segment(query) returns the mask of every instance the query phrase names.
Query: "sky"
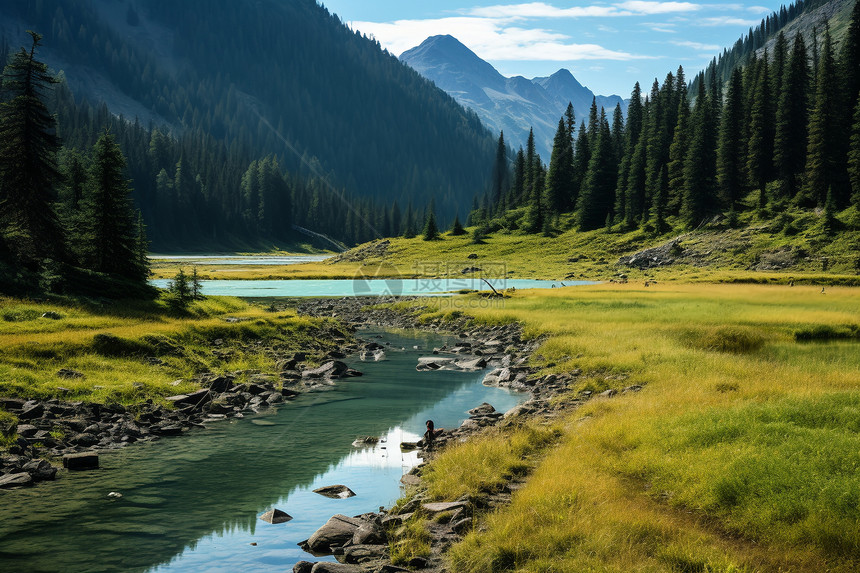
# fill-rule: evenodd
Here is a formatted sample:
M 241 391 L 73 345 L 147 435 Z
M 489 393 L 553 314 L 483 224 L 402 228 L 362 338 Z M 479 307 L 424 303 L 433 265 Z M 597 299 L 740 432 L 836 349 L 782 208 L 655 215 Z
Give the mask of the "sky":
M 635 82 L 639 81 L 645 92 L 656 77 L 662 82 L 667 73 L 682 64 L 689 78 L 706 66 L 711 59 L 786 2 L 772 0 L 704 3 L 697 2 L 629 0 L 617 2 L 547 0 L 543 2 L 513 3 L 473 0 L 322 0 L 323 4 L 352 28 L 378 40 L 383 47 L 396 56 L 434 35 L 451 34 L 506 76 L 522 75 L 528 78 L 550 75 L 561 68 L 568 68 L 579 81 L 597 94 L 629 96 Z

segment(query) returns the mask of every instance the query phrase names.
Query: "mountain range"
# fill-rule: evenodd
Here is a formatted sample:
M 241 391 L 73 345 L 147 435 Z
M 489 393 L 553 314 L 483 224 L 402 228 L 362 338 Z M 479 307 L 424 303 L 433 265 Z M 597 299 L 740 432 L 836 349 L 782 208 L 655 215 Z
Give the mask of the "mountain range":
M 497 133 L 504 130 L 506 143 L 514 147 L 525 145 L 530 127 L 534 130 L 536 147 L 545 162 L 549 161 L 552 142 L 559 120 L 570 102 L 573 106 L 578 121 L 586 120 L 593 100 L 610 114 L 619 103 L 625 113 L 628 101 L 616 95 L 606 96 L 596 95 L 577 80 L 569 70 L 561 69 L 550 76 L 530 79 L 520 76 L 506 77 L 451 35 L 436 35 L 428 38 L 418 46 L 401 54 L 400 59 L 445 91 L 460 103 L 476 112 L 483 122 Z

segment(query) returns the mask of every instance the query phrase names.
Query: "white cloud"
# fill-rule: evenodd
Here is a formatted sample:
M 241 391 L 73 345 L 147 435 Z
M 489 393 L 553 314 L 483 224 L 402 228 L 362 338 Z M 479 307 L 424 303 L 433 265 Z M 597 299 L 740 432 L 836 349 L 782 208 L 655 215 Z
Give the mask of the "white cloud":
M 663 33 L 677 33 L 675 26 L 675 24 L 667 23 L 645 23 L 642 25 L 654 32 Z
M 671 41 L 672 44 L 683 47 L 688 47 L 700 51 L 708 51 L 712 52 L 721 50 L 723 47 L 715 44 L 703 44 L 698 42 L 692 41 Z
M 542 2 L 475 7 L 464 11 L 464 15 L 500 19 L 545 19 L 599 17 L 613 17 L 661 14 L 695 11 L 701 9 L 700 5 L 688 2 L 666 1 L 627 0 L 623 2 L 610 5 L 599 4 L 561 8 Z
M 375 38 L 385 48 L 395 54 L 399 54 L 417 45 L 429 36 L 447 34 L 454 36 L 485 60 L 530 61 L 616 60 L 621 61 L 653 58 L 649 56 L 608 49 L 595 43 L 570 43 L 567 35 L 544 29 L 507 26 L 500 20 L 488 18 L 449 17 L 429 20 L 399 20 L 394 22 L 384 23 L 353 21 L 349 23 L 350 27 Z
M 648 15 L 657 14 L 663 14 L 681 12 L 689 12 L 699 10 L 702 6 L 688 2 L 665 2 L 634 0 L 631 0 L 615 5 L 621 8 L 639 14 L 644 14 Z
M 692 22 L 696 25 L 709 27 L 726 26 L 740 26 L 747 27 L 759 24 L 759 20 L 746 20 L 741 18 L 725 17 L 705 17 Z

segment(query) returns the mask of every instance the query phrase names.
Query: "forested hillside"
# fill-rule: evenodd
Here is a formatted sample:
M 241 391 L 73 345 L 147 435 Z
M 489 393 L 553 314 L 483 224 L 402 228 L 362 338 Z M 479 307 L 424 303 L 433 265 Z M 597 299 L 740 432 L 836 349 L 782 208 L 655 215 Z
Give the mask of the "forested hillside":
M 155 246 L 165 248 L 200 245 L 211 238 L 224 245 L 237 238 L 252 243 L 268 236 L 255 219 L 304 221 L 318 232 L 335 232 L 345 242 L 355 242 L 385 231 L 394 200 L 406 210 L 410 200 L 423 208 L 434 197 L 441 217 L 450 218 L 488 185 L 489 170 L 474 167 L 489 164 L 495 145 L 476 117 L 366 37 L 353 33 L 314 1 L 190 0 L 176 3 L 159 0 L 62 0 L 5 4 L 1 9 L 9 42 L 14 47 L 25 27 L 44 32 L 44 57 L 51 66 L 64 71 L 79 107 L 72 121 L 70 103 L 60 115 L 60 133 L 74 146 L 93 134 L 73 133 L 87 123 L 114 122 L 103 112 L 85 111 L 98 106 L 100 95 L 126 112 L 146 117 L 140 126 L 115 127 L 134 135 L 135 150 L 124 146 L 134 180 L 135 200 L 143 212 Z M 255 190 L 246 186 L 243 197 L 237 193 L 242 174 L 255 159 L 290 173 L 289 182 L 307 189 L 307 199 L 280 197 L 261 207 Z M 172 152 L 154 150 L 156 161 L 135 152 L 150 145 L 142 143 L 149 118 L 160 133 L 151 137 L 156 148 L 164 143 Z M 337 195 L 352 194 L 355 211 L 348 209 Z M 182 210 L 194 201 L 206 203 L 203 210 Z M 167 201 L 179 208 L 168 213 L 161 212 Z M 177 228 L 173 221 L 190 221 L 188 228 Z M 358 219 L 371 217 L 374 224 L 358 224 Z
M 559 215 L 572 212 L 575 216 L 566 218 L 583 231 L 605 227 L 620 232 L 638 227 L 657 236 L 672 230 L 692 229 L 721 218 L 722 225 L 766 224 L 789 237 L 812 225 L 831 236 L 846 227 L 860 227 L 860 7 L 856 3 L 840 43 L 835 43 L 826 21 L 810 47 L 800 32 L 790 40 L 775 24 L 776 14 L 751 33 L 752 42 L 745 59 L 729 70 L 729 80 L 723 87 L 718 73 L 698 74 L 691 95 L 681 67 L 645 93 L 635 84 L 625 124 L 617 110 L 611 117 L 593 105 L 589 125 L 576 128 L 568 116 L 560 118 L 549 167 L 543 166 L 532 142 L 518 154 L 507 190 L 498 187 L 472 215 L 472 221 L 491 229 L 519 229 L 551 235 L 563 228 Z M 793 6 L 787 14 L 814 8 L 807 2 Z M 755 48 L 772 39 L 773 50 L 763 49 L 759 57 Z

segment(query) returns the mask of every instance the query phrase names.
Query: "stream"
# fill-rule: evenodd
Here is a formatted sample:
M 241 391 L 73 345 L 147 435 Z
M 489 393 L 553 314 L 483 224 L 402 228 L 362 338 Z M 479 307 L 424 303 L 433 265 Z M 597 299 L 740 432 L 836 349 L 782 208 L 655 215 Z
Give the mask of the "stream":
M 467 410 L 487 401 L 502 412 L 525 400 L 528 396 L 481 385 L 484 372 L 415 371 L 417 359 L 448 340 L 440 335 L 362 330 L 359 337 L 391 346 L 382 362 L 364 362 L 350 356 L 349 365 L 365 373 L 363 377 L 340 380 L 325 391 L 306 393 L 280 408 L 239 419 L 217 422 L 179 438 L 164 438 L 101 454 L 101 470 L 60 474 L 57 480 L 30 488 L 0 492 L 0 561 L 3 571 L 160 571 L 288 571 L 299 560 L 334 560 L 311 557 L 296 546 L 335 514 L 357 515 L 391 505 L 400 495 L 400 477 L 420 461 L 415 453 L 400 453 L 399 442 L 418 440 L 426 419 L 433 419 L 437 427 L 454 428 L 468 417 Z M 343 483 L 358 494 L 350 499 L 330 499 L 311 492 L 317 487 Z M 274 525 L 259 521 L 258 516 L 274 506 L 293 516 L 290 522 Z M 378 445 L 356 448 L 351 442 L 359 436 L 379 436 Z M 115 491 L 123 497 L 108 496 Z

